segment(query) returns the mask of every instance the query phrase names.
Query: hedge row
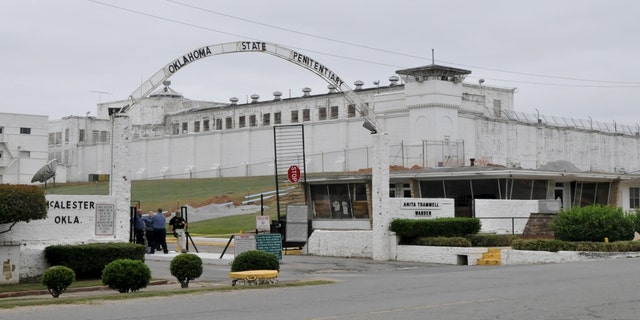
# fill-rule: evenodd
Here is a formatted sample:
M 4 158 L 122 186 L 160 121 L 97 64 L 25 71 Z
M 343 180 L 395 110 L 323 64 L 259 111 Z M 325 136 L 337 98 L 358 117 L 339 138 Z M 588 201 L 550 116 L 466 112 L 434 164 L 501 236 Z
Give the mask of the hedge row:
M 477 234 L 480 230 L 481 226 L 480 220 L 476 218 L 438 218 L 428 220 L 406 219 L 396 219 L 392 221 L 390 229 L 402 238 L 409 239 L 421 237 L 463 237 L 469 235 Z
M 536 240 L 514 240 L 511 247 L 516 250 L 547 251 L 553 252 L 564 251 L 578 251 L 601 252 L 640 252 L 640 241 L 620 241 L 604 243 L 606 242 L 575 242 L 547 239 L 540 239 Z
M 146 250 L 144 246 L 138 244 L 124 243 L 93 243 L 95 244 L 72 245 L 57 245 L 46 247 L 44 252 L 45 258 L 50 265 L 60 265 L 68 267 L 74 271 L 78 279 L 92 279 L 101 278 L 104 267 L 112 261 L 120 259 L 128 259 L 144 261 Z

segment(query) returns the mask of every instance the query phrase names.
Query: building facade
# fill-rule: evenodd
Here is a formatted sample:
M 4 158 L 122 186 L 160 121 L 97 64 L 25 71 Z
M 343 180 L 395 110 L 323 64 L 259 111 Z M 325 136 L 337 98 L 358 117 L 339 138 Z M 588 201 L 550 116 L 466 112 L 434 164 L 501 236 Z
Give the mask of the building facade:
M 3 113 L 0 113 L 0 183 L 19 184 L 30 184 L 34 174 L 43 166 L 47 163 L 48 148 L 46 138 L 49 131 L 48 116 Z

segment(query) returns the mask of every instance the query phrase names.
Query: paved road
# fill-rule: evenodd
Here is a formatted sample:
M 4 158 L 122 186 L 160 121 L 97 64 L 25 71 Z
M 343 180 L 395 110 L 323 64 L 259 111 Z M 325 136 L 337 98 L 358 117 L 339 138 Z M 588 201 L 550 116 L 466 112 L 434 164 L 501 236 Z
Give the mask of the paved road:
M 297 256 L 284 256 L 282 263 L 282 278 L 289 277 L 288 272 L 296 272 L 291 278 L 329 278 L 337 282 L 327 285 L 218 292 L 166 298 L 154 298 L 113 301 L 91 305 L 33 307 L 10 310 L 0 310 L 0 319 L 11 320 L 65 319 L 69 320 L 86 319 L 100 320 L 129 319 L 261 319 L 295 320 L 346 319 L 397 319 L 516 319 L 520 320 L 547 319 L 638 319 L 640 314 L 640 279 L 638 275 L 640 259 L 636 258 L 542 265 L 483 267 L 477 266 L 447 266 L 392 262 L 380 263 L 368 260 Z M 226 281 L 223 276 L 229 269 L 226 265 L 207 264 L 205 279 Z M 150 263 L 153 270 L 168 268 L 168 261 L 155 261 Z

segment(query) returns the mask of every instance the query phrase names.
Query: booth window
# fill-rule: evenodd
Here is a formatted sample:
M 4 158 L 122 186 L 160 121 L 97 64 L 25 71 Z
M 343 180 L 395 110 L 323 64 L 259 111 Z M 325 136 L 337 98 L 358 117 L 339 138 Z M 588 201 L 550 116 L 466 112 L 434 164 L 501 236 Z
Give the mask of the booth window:
M 313 214 L 315 219 L 369 219 L 369 213 L 366 192 L 366 185 L 363 183 L 353 183 L 351 184 L 340 184 L 310 185 L 310 191 L 311 199 L 313 206 Z
M 629 193 L 630 205 L 629 204 L 630 209 L 636 209 L 640 208 L 640 188 L 634 187 L 633 187 L 629 189 Z

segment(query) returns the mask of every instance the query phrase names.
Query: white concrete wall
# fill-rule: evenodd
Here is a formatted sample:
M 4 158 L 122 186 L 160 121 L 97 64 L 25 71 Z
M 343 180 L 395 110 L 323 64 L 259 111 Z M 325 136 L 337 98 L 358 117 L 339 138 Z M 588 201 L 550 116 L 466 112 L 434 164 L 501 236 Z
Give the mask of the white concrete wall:
M 640 257 L 640 252 L 609 253 L 607 252 L 586 252 L 566 251 L 552 252 L 504 249 L 501 252 L 501 265 L 508 265 L 535 264 L 560 263 L 594 260 L 611 259 L 635 258 Z
M 79 244 L 99 242 L 118 242 L 129 241 L 129 213 L 118 213 L 115 206 L 116 198 L 109 196 L 99 196 L 91 195 L 87 196 L 69 195 L 47 195 L 48 207 L 46 219 L 17 223 L 9 232 L 0 234 L 0 244 L 9 243 L 19 244 L 20 251 L 19 260 L 12 258 L 12 263 L 18 266 L 20 279 L 28 279 L 40 275 L 48 266 L 44 258 L 43 248 L 51 245 L 66 244 Z M 96 210 L 102 205 L 113 206 L 113 212 L 112 227 L 106 229 L 96 228 L 102 225 L 95 220 L 102 215 Z M 102 230 L 111 230 L 110 234 L 102 234 Z M 9 227 L 8 223 L 0 226 L 4 230 Z M 1 261 L 7 261 L 6 257 L 0 256 Z
M 349 231 L 329 230 L 315 230 L 310 236 L 305 246 L 305 250 L 308 254 L 322 256 L 346 257 L 361 258 L 372 258 L 372 231 L 368 230 Z
M 460 264 L 465 264 L 460 261 L 460 256 L 463 256 L 467 265 L 477 265 L 477 260 L 482 258 L 483 253 L 489 252 L 487 248 L 479 247 L 446 247 L 424 246 L 412 246 L 398 245 L 396 251 L 396 255 L 393 260 L 443 264 L 455 265 Z
M 538 200 L 499 200 L 475 199 L 475 217 L 480 219 L 481 223 L 481 233 L 511 234 L 514 230 L 516 234 L 522 234 L 525 226 L 531 213 L 535 213 L 539 212 L 539 204 Z M 519 219 L 511 219 L 511 217 L 519 217 Z

